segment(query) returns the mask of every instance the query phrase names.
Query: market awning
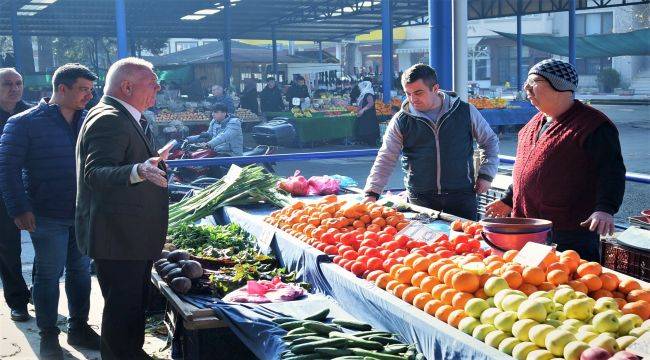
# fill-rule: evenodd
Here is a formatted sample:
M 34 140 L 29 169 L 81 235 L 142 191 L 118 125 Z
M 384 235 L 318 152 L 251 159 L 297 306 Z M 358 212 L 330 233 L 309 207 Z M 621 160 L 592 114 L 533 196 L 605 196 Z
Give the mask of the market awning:
M 620 33 L 582 36 L 576 38 L 576 57 L 581 58 L 606 57 L 640 55 L 650 55 L 650 29 L 642 29 L 624 33 Z M 558 37 L 550 35 L 523 35 L 523 45 L 539 50 L 563 56 L 568 56 L 568 36 Z M 493 31 L 496 33 L 509 39 L 516 40 L 516 34 Z

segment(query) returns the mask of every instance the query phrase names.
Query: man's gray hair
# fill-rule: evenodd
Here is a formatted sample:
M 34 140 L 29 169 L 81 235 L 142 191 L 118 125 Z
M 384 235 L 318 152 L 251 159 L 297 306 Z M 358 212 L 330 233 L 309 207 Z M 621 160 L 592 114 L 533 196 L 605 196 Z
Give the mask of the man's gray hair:
M 2 79 L 5 75 L 10 73 L 14 73 L 22 77 L 22 76 L 15 68 L 11 67 L 6 67 L 4 68 L 0 68 L 0 79 Z
M 132 80 L 137 73 L 142 70 L 148 70 L 153 71 L 153 64 L 146 60 L 134 57 L 129 57 L 117 61 L 111 65 L 107 72 L 105 84 L 104 93 L 108 95 L 118 89 L 123 80 Z

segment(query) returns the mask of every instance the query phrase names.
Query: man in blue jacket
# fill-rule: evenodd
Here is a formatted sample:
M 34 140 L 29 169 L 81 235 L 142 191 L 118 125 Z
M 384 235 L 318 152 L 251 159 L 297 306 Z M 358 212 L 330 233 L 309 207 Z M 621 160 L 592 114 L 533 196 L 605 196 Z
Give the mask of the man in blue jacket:
M 87 323 L 90 304 L 90 291 L 91 287 L 89 258 L 82 255 L 76 244 L 74 225 L 76 186 L 75 147 L 78 134 L 85 117 L 85 106 L 92 97 L 93 83 L 97 78 L 90 70 L 79 64 L 66 64 L 57 69 L 53 76 L 53 95 L 51 99 L 43 98 L 36 107 L 10 118 L 0 139 L 0 189 L 8 212 L 20 230 L 29 230 L 35 251 L 33 298 L 36 311 L 36 319 L 40 332 L 40 358 L 45 359 L 64 359 L 58 339 L 59 330 L 57 326 L 59 291 L 59 280 L 65 268 L 65 286 L 70 317 L 69 321 L 68 344 L 99 350 L 99 337 Z

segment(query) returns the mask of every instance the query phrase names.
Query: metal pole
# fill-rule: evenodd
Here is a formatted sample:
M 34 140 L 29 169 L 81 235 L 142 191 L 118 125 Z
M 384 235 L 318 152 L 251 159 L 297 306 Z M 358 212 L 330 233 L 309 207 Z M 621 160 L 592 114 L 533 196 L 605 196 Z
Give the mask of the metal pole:
M 467 1 L 453 1 L 453 9 L 453 76 L 454 92 L 463 100 L 467 101 L 468 95 L 467 87 L 468 75 L 467 22 Z
M 319 63 L 323 63 L 323 54 L 322 41 L 320 41 L 318 42 L 319 54 Z
M 451 0 L 439 0 L 440 13 L 438 19 L 441 31 L 440 32 L 441 37 L 439 51 L 441 57 L 440 64 L 440 71 L 438 72 L 439 80 L 441 77 L 441 88 L 446 89 L 452 89 L 453 85 L 453 80 L 452 71 L 453 67 L 452 58 L 452 29 L 450 20 L 452 17 L 452 9 Z
M 572 65 L 576 66 L 576 34 L 575 29 L 576 7 L 576 0 L 569 0 L 569 61 Z
M 521 5 L 519 1 L 517 5 L 516 28 L 516 63 L 516 87 L 517 91 L 521 90 L 523 86 L 522 69 L 522 65 L 523 61 L 522 57 L 523 51 L 523 45 L 522 24 Z
M 232 64 L 231 41 L 231 27 L 230 4 L 230 0 L 224 1 L 225 36 L 223 40 L 224 71 L 224 89 L 230 88 L 230 82 L 232 74 Z
M 12 0 L 11 5 L 12 5 L 11 18 L 12 41 L 15 66 L 15 69 L 20 73 L 22 73 L 22 58 L 21 53 L 19 49 L 20 39 L 19 41 L 18 18 L 17 14 L 18 8 L 16 2 L 16 0 Z
M 123 58 L 128 57 L 127 42 L 126 21 L 125 8 L 125 4 L 124 0 L 115 0 L 115 12 L 116 26 L 117 48 L 117 56 L 118 60 Z
M 272 68 L 274 76 L 277 82 L 278 80 L 279 82 L 278 66 L 277 47 L 277 41 L 275 27 L 274 25 L 272 28 L 272 59 L 273 57 L 272 64 Z
M 437 41 L 437 33 L 436 29 L 437 25 L 436 19 L 437 9 L 436 0 L 428 0 L 429 31 L 429 64 L 432 68 L 437 69 L 438 65 L 436 54 L 438 54 L 434 50 L 436 47 Z
M 393 78 L 392 77 L 392 32 L 393 28 L 392 23 L 392 17 L 391 0 L 382 0 L 381 4 L 382 12 L 382 63 L 383 99 L 383 103 L 390 103 Z
M 95 72 L 99 77 L 99 66 L 100 68 L 99 61 L 99 52 L 98 45 L 99 39 L 96 37 L 94 37 L 93 40 L 93 44 L 95 59 L 96 61 L 94 65 L 95 65 Z

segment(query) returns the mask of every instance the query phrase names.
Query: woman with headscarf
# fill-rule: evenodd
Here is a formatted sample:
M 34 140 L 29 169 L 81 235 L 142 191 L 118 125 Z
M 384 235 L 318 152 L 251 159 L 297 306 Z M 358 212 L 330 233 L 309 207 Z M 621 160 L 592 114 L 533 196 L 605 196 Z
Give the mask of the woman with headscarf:
M 360 94 L 357 101 L 357 105 L 359 109 L 357 113 L 356 136 L 358 140 L 365 144 L 372 146 L 376 146 L 380 134 L 378 120 L 375 109 L 374 90 L 370 81 L 363 81 L 358 84 L 360 90 Z
M 259 115 L 258 94 L 256 87 L 256 79 L 252 78 L 245 79 L 245 85 L 240 97 L 240 108 L 248 109 L 254 113 Z

